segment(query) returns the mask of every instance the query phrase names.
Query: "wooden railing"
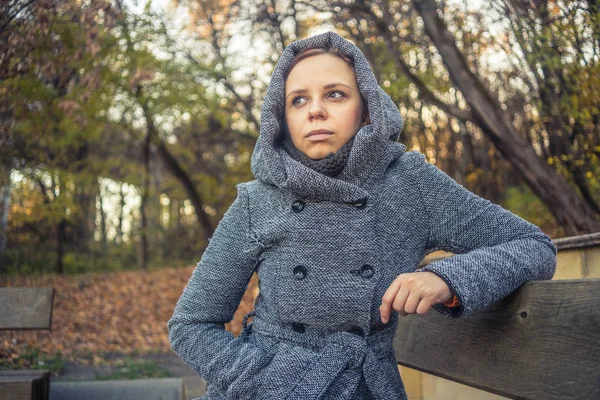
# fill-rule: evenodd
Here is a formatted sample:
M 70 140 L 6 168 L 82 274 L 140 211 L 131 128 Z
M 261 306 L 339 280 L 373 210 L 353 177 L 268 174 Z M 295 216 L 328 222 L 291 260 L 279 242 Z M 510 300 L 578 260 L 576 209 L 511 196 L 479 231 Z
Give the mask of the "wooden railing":
M 576 399 L 600 399 L 600 279 L 575 279 L 555 281 L 532 281 L 525 284 L 503 300 L 475 312 L 466 318 L 452 319 L 436 312 L 430 312 L 424 315 L 412 314 L 401 318 L 394 344 L 398 364 L 510 398 L 555 400 Z

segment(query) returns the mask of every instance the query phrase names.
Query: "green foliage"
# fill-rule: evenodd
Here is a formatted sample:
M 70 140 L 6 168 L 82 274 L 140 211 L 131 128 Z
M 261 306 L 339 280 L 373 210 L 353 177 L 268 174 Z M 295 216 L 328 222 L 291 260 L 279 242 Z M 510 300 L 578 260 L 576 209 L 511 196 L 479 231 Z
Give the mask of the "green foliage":
M 117 16 L 104 8 L 102 17 L 79 18 L 80 6 L 72 1 L 56 14 L 48 14 L 47 33 L 31 29 L 30 36 L 32 50 L 22 55 L 28 59 L 28 69 L 0 81 L 0 98 L 9 99 L 16 141 L 8 154 L 20 163 L 16 167 L 22 177 L 13 187 L 9 220 L 7 249 L 1 256 L 8 273 L 44 273 L 56 271 L 58 247 L 62 246 L 64 274 L 138 268 L 141 257 L 141 227 L 139 211 L 124 216 L 126 223 L 133 224 L 126 237 L 116 239 L 114 234 L 104 242 L 99 237 L 98 194 L 98 179 L 107 178 L 119 183 L 135 185 L 139 197 L 146 172 L 142 162 L 142 147 L 151 122 L 161 140 L 199 190 L 214 225 L 234 198 L 236 182 L 251 179 L 248 156 L 243 162 L 228 166 L 226 159 L 241 151 L 250 152 L 252 147 L 230 131 L 233 124 L 243 118 L 236 103 L 214 89 L 214 63 L 200 56 L 194 63 L 176 56 L 178 44 L 168 36 L 163 22 L 149 8 L 141 15 L 129 14 L 125 8 Z M 151 154 L 151 181 L 159 188 L 151 187 L 146 208 L 149 267 L 192 263 L 198 260 L 209 234 L 201 231 L 196 218 L 183 211 L 183 202 L 189 197 L 178 180 Z M 180 207 L 162 209 L 156 200 L 164 193 Z M 116 207 L 108 208 L 108 230 L 114 230 Z M 112 27 L 98 23 L 110 15 L 115 18 Z M 164 213 L 171 213 L 166 227 L 160 221 Z M 87 7 L 85 13 L 95 12 Z
M 102 1 L 87 5 L 69 0 L 51 12 L 40 8 L 31 13 L 33 24 L 11 24 L 13 49 L 7 56 L 9 68 L 0 59 L 0 112 L 5 120 L 0 121 L 0 162 L 9 162 L 3 169 L 18 171 L 20 177 L 13 185 L 7 236 L 7 249 L 0 255 L 8 273 L 45 273 L 55 271 L 60 246 L 65 274 L 138 268 L 142 257 L 142 233 L 147 237 L 149 268 L 197 262 L 211 233 L 202 230 L 181 180 L 157 150 L 159 140 L 199 193 L 213 227 L 236 196 L 235 184 L 253 178 L 249 166 L 257 128 L 243 100 L 248 99 L 256 116 L 264 83 L 281 49 L 265 56 L 261 71 L 244 83 L 227 46 L 227 26 L 217 36 L 223 52 L 217 53 L 203 11 L 208 11 L 220 25 L 226 18 L 230 6 L 199 1 L 191 11 L 194 35 L 187 37 L 184 30 L 174 35 L 167 25 L 170 21 L 147 6 L 140 15 L 132 14 L 122 4 L 118 11 Z M 447 4 L 443 15 L 470 67 L 502 102 L 508 116 L 518 116 L 520 133 L 542 147 L 553 170 L 573 184 L 570 168 L 581 167 L 591 193 L 598 199 L 600 168 L 593 139 L 598 130 L 600 71 L 596 56 L 576 54 L 576 43 L 589 37 L 577 34 L 586 31 L 590 16 L 569 5 L 563 18 L 552 18 L 549 23 L 518 26 L 524 20 L 513 20 L 522 33 L 527 54 L 513 54 L 516 65 L 491 71 L 482 62 L 492 53 L 519 48 L 518 37 L 490 34 L 482 14 L 492 9 L 464 12 L 459 3 Z M 474 124 L 460 126 L 445 113 L 427 103 L 410 78 L 403 74 L 376 26 L 357 17 L 343 19 L 352 28 L 359 28 L 378 80 L 400 107 L 406 122 L 401 141 L 440 161 L 439 165 L 459 164 L 470 188 L 493 184 L 486 177 L 503 175 L 497 170 L 506 167 L 497 153 L 475 151 L 488 143 Z M 393 39 L 406 66 L 439 100 L 468 110 L 461 93 L 456 90 L 437 51 L 423 33 L 422 23 L 406 1 L 389 3 L 391 14 L 403 17 L 394 21 Z M 551 214 L 529 189 L 515 186 L 507 190 L 507 208 L 560 237 Z M 149 164 L 149 189 L 145 210 L 147 225 L 142 232 L 140 199 L 147 176 L 142 153 L 149 133 L 153 135 Z M 119 195 L 98 187 L 104 179 L 132 189 L 124 211 L 122 233 L 116 217 L 121 212 Z M 310 16 L 298 21 L 300 35 L 306 35 L 321 18 Z M 106 232 L 101 232 L 100 196 L 105 210 Z M 3 141 L 3 127 L 10 127 L 10 140 Z M 538 9 L 528 13 L 535 22 L 541 17 Z M 489 160 L 490 174 L 480 173 Z M 517 185 L 518 177 L 509 176 L 510 184 Z M 232 93 L 230 86 L 238 90 L 242 96 Z M 282 44 L 274 38 L 274 49 Z
M 39 348 L 27 346 L 26 350 L 15 357 L 8 356 L 0 358 L 0 370 L 40 369 L 48 370 L 52 373 L 56 374 L 64 368 L 65 360 L 59 351 L 51 355 L 43 354 Z
M 126 245 L 118 246 L 113 244 L 102 250 L 99 244 L 94 243 L 90 250 L 85 252 L 77 251 L 70 251 L 63 256 L 64 274 L 81 274 L 91 272 L 105 272 L 135 270 L 139 269 L 137 250 L 138 246 Z M 4 255 L 4 260 L 7 267 L 6 273 L 10 275 L 43 274 L 55 273 L 56 257 L 52 248 L 48 248 L 43 251 L 30 245 L 20 249 L 8 248 Z M 198 243 L 174 242 L 169 252 L 165 254 L 161 246 L 151 246 L 149 269 L 157 269 L 169 265 L 190 265 L 198 261 L 202 248 L 198 247 Z M 165 238 L 167 242 L 171 238 Z
M 98 380 L 108 380 L 131 379 L 165 378 L 170 377 L 169 372 L 162 368 L 156 363 L 143 360 L 138 360 L 131 358 L 126 358 L 119 361 L 112 366 L 117 368 L 112 374 L 95 377 Z

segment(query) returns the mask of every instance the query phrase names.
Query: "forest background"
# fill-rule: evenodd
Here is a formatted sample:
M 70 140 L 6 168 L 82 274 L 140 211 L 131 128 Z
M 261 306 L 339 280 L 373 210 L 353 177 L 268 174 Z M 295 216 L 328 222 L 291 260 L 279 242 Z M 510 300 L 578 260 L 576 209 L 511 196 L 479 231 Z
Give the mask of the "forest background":
M 175 0 L 162 2 L 54 0 L 8 0 L 0 8 L 0 276 L 45 273 L 67 274 L 196 264 L 223 213 L 235 198 L 235 183 L 253 179 L 248 163 L 259 131 L 261 105 L 271 72 L 284 47 L 293 40 L 333 29 L 358 45 L 368 58 L 381 85 L 398 105 L 406 124 L 399 140 L 410 150 L 420 150 L 433 163 L 471 191 L 535 223 L 554 238 L 600 231 L 600 8 L 594 1 L 499 0 L 495 2 L 415 0 L 411 1 Z
M 406 123 L 399 140 L 410 150 L 416 150 L 468 189 L 538 225 L 553 238 L 600 231 L 600 7 L 595 1 L 504 0 L 489 2 L 478 0 L 339 0 L 164 0 L 151 2 L 128 0 L 0 0 L 0 286 L 55 287 L 51 331 L 0 331 L 0 369 L 44 368 L 59 374 L 66 362 L 103 364 L 109 351 L 127 355 L 156 351 L 171 353 L 166 322 L 216 226 L 236 195 L 235 183 L 251 180 L 250 159 L 259 130 L 261 103 L 276 61 L 288 42 L 333 29 L 358 45 L 369 60 L 383 88 L 397 104 Z M 227 330 L 238 335 L 243 316 L 252 309 L 258 286 L 255 273 Z M 161 376 L 152 368 L 141 376 Z

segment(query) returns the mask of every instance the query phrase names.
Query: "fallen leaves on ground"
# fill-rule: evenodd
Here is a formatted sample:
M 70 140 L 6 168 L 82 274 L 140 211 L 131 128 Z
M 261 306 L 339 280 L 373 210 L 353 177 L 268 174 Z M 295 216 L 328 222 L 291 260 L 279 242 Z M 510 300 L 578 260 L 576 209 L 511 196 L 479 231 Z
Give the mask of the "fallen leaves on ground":
M 51 330 L 20 330 L 0 331 L 0 359 L 11 359 L 32 348 L 39 348 L 42 354 L 61 354 L 65 359 L 78 362 L 96 364 L 103 360 L 95 354 L 114 352 L 129 354 L 137 354 L 141 352 L 171 351 L 168 335 L 167 324 L 172 315 L 176 304 L 192 274 L 193 267 L 179 268 L 166 268 L 148 271 L 132 271 L 61 276 L 57 275 L 45 275 L 8 277 L 8 287 L 55 287 Z M 242 319 L 253 307 L 258 288 L 258 277 L 254 274 L 232 321 L 224 326 L 236 337 L 241 330 Z

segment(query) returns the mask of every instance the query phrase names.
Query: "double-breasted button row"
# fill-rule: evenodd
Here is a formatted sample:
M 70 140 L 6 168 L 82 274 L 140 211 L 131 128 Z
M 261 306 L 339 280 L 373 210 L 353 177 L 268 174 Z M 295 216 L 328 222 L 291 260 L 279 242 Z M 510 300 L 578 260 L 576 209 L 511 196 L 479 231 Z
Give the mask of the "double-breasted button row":
M 291 207 L 292 209 L 295 213 L 299 213 L 304 210 L 305 206 L 305 202 L 301 200 L 297 200 L 292 203 Z M 352 203 L 351 204 L 355 206 L 355 207 L 359 209 L 363 209 L 365 208 L 367 203 L 367 199 L 365 198 Z
M 357 273 L 361 276 L 366 279 L 371 278 L 374 274 L 374 268 L 368 264 L 364 264 L 360 269 L 356 270 L 351 270 L 352 273 Z M 304 279 L 307 275 L 308 271 L 306 267 L 302 265 L 299 265 L 293 268 L 293 274 L 296 279 L 300 280 Z

